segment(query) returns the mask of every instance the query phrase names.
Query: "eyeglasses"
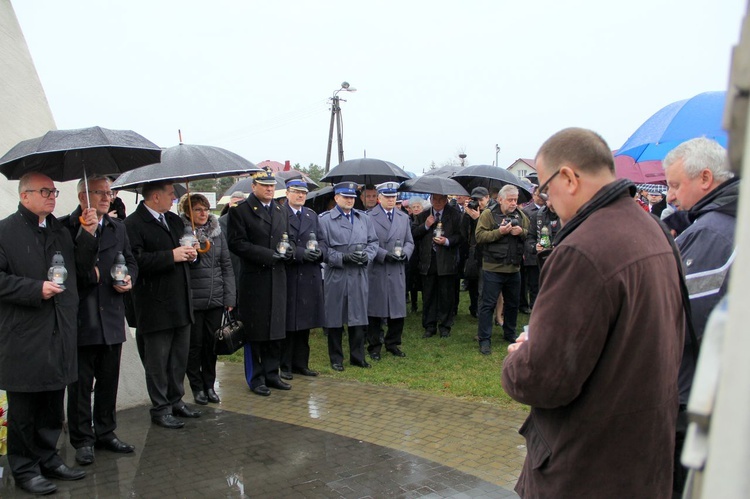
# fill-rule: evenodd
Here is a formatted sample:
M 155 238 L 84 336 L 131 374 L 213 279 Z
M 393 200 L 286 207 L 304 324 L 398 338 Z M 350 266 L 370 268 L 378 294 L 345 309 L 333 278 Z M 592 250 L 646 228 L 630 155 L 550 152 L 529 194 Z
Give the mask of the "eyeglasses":
M 113 198 L 115 193 L 113 191 L 93 190 L 92 190 L 87 191 L 91 194 L 92 194 L 105 197 L 104 196 L 112 198 L 112 196 Z
M 559 174 L 561 170 L 559 168 L 555 173 L 550 176 L 547 181 L 542 184 L 537 190 L 539 197 L 545 201 L 549 200 L 548 191 L 549 185 L 554 178 Z M 575 178 L 580 178 L 578 174 L 574 172 Z
M 42 198 L 48 198 L 51 196 L 49 195 L 54 195 L 54 199 L 58 197 L 60 193 L 60 191 L 56 189 L 40 188 L 42 189 L 28 189 L 23 192 L 39 192 Z
M 195 207 L 191 209 L 193 212 L 202 213 L 206 213 L 210 212 L 210 210 L 205 208 Z

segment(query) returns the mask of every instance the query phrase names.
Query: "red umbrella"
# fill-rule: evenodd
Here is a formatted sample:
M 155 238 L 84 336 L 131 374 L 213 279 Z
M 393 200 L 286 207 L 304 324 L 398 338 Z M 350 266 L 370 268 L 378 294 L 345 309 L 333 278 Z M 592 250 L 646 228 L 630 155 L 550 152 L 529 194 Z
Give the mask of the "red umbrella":
M 625 178 L 640 184 L 666 184 L 666 177 L 660 160 L 653 160 L 637 162 L 631 157 L 626 155 L 622 155 L 614 157 L 615 166 L 615 170 L 617 178 Z

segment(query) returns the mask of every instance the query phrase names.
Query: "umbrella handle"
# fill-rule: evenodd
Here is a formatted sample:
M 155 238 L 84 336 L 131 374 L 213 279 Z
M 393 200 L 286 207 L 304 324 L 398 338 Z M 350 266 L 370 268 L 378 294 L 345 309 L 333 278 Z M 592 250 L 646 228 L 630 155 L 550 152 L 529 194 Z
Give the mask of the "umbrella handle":
M 207 238 L 205 242 L 205 248 L 202 247 L 197 250 L 198 253 L 202 254 L 206 253 L 210 250 L 211 246 L 211 241 Z
M 89 224 L 85 223 L 85 220 L 83 216 L 81 216 L 83 215 L 79 216 L 79 221 L 81 225 L 86 226 L 95 225 L 93 224 Z

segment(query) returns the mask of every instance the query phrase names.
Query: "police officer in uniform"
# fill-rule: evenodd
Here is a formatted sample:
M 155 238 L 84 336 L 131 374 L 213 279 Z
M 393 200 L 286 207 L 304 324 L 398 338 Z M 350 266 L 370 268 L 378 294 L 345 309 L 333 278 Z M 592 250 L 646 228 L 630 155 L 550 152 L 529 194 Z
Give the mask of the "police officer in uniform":
M 398 182 L 386 182 L 376 186 L 379 204 L 368 211 L 377 235 L 379 244 L 376 256 L 369 267 L 368 325 L 367 341 L 369 355 L 374 360 L 380 360 L 381 349 L 383 344 L 382 325 L 387 320 L 388 331 L 384 339 L 386 350 L 397 357 L 406 357 L 400 348 L 406 310 L 406 264 L 414 249 L 410 220 L 408 215 L 395 207 L 398 186 Z
M 321 249 L 326 255 L 324 277 L 325 328 L 328 334 L 328 350 L 332 369 L 336 371 L 344 371 L 342 346 L 343 326 L 347 324 L 350 352 L 350 364 L 366 368 L 371 366 L 365 359 L 364 348 L 365 331 L 368 323 L 367 312 L 369 286 L 367 266 L 376 256 L 378 247 L 378 239 L 370 217 L 364 211 L 353 209 L 357 193 L 357 184 L 353 182 L 342 182 L 334 186 L 334 198 L 336 205 L 330 210 L 321 214 L 319 218 L 320 242 Z

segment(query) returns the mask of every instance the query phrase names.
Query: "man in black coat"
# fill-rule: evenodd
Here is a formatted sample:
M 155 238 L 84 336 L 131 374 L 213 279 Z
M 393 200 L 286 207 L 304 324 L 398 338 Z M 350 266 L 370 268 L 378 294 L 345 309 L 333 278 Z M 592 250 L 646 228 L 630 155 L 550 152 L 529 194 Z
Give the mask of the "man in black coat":
M 186 228 L 179 216 L 169 211 L 175 199 L 174 189 L 170 181 L 145 184 L 142 190 L 143 200 L 125 222 L 133 253 L 138 266 L 138 275 L 133 291 L 137 331 L 146 377 L 147 390 L 152 403 L 151 418 L 154 423 L 165 428 L 178 429 L 184 427 L 184 422 L 173 416 L 191 418 L 200 417 L 200 412 L 191 410 L 183 401 L 185 374 L 189 348 L 191 324 L 194 320 L 193 314 L 189 273 L 189 264 L 198 258 L 196 248 L 192 246 L 182 246 L 179 242 Z
M 318 217 L 314 211 L 304 206 L 308 189 L 305 180 L 293 179 L 286 182 L 287 190 L 287 206 L 289 222 L 289 236 L 297 242 L 293 260 L 286 268 L 287 280 L 287 297 L 286 338 L 282 344 L 281 361 L 281 379 L 292 379 L 294 373 L 306 376 L 317 376 L 319 372 L 309 369 L 309 357 L 310 353 L 309 340 L 310 329 L 323 326 L 323 288 L 322 273 L 320 264 L 325 256 L 317 243 L 318 231 Z
M 458 271 L 458 249 L 463 239 L 460 233 L 460 223 L 461 215 L 458 210 L 449 206 L 447 196 L 433 193 L 430 198 L 431 208 L 421 213 L 412 224 L 412 235 L 419 248 L 419 270 L 422 277 L 423 295 L 423 306 L 422 323 L 424 330 L 423 338 L 428 338 L 435 335 L 439 329 L 441 337 L 449 337 L 454 320 L 455 290 Z M 439 237 L 435 237 L 435 231 L 439 226 L 444 233 Z
M 46 479 L 76 480 L 85 477 L 85 472 L 68 468 L 57 453 L 56 445 L 63 426 L 63 401 L 65 387 L 76 380 L 76 323 L 78 299 L 73 242 L 69 231 L 52 215 L 59 192 L 51 179 L 42 174 L 33 173 L 22 176 L 19 183 L 20 202 L 18 211 L 0 222 L 0 389 L 7 390 L 8 416 L 7 450 L 9 466 L 17 486 L 33 494 L 49 494 L 57 491 L 57 486 Z M 69 274 L 63 285 L 53 281 L 47 273 L 55 254 L 63 259 Z M 86 213 L 88 223 L 96 220 L 95 209 Z
M 76 242 L 76 253 L 86 252 L 92 245 L 96 250 L 96 266 L 77 275 L 79 297 L 78 322 L 78 380 L 68 386 L 68 422 L 71 444 L 76 450 L 75 460 L 83 466 L 94 462 L 94 446 L 120 453 L 134 452 L 134 447 L 119 440 L 115 434 L 116 424 L 115 415 L 122 345 L 126 340 L 124 293 L 131 291 L 133 279 L 137 276 L 137 264 L 132 254 L 124 223 L 107 215 L 112 195 L 109 178 L 95 176 L 89 178 L 86 184 L 82 179 L 78 185 L 79 206 L 71 215 L 61 218 L 60 222 L 68 228 Z M 124 284 L 115 284 L 110 272 L 119 253 L 123 255 L 129 274 L 124 279 Z M 83 226 L 78 218 L 89 207 L 95 209 L 98 223 Z M 92 419 L 91 395 L 95 379 L 94 410 Z
M 251 390 L 258 395 L 267 396 L 271 393 L 269 387 L 288 391 L 292 387 L 279 378 L 281 343 L 285 337 L 286 321 L 287 281 L 285 263 L 293 258 L 293 252 L 288 249 L 282 253 L 276 249 L 289 230 L 288 211 L 273 199 L 276 182 L 271 172 L 264 171 L 254 175 L 252 192 L 244 202 L 229 210 L 229 249 L 241 258 L 241 270 L 238 302 L 240 314 L 250 346 L 252 365 Z
M 539 268 L 537 264 L 536 253 L 527 236 L 524 247 L 523 264 L 521 267 L 521 284 L 520 293 L 519 312 L 526 314 L 530 314 L 535 302 L 539 289 Z M 533 193 L 533 201 L 521 209 L 532 224 L 535 220 L 539 211 L 545 204 L 544 200 L 539 196 L 536 190 Z

